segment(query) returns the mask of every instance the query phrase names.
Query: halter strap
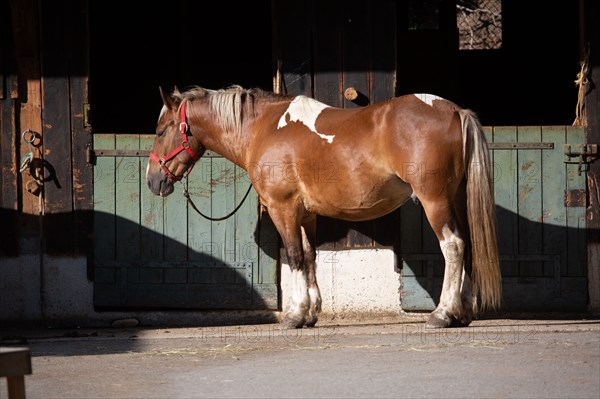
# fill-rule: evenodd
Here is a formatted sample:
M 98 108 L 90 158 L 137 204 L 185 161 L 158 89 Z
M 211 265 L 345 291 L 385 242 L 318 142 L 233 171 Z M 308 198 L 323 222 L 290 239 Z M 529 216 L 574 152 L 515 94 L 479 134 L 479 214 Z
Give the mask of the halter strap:
M 155 154 L 151 152 L 149 156 L 153 160 L 159 164 L 165 173 L 168 179 L 175 182 L 180 181 L 183 177 L 187 177 L 193 168 L 194 164 L 201 158 L 201 155 L 196 154 L 190 145 L 187 137 L 189 132 L 189 126 L 187 122 L 186 109 L 185 111 L 186 100 L 184 99 L 180 107 L 180 116 L 181 122 L 179 125 L 179 129 L 182 135 L 182 143 L 165 157 L 159 157 Z M 166 165 L 167 162 L 171 160 L 181 152 L 185 150 L 193 160 L 193 164 L 183 176 L 177 176 L 170 171 Z

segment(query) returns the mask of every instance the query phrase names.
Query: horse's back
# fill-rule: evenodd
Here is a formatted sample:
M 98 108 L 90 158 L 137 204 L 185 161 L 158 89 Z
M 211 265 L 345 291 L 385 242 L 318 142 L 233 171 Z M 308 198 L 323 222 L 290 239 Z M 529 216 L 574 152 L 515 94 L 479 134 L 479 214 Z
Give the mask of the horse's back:
M 286 198 L 296 198 L 310 211 L 332 217 L 353 220 L 367 220 L 389 213 L 407 201 L 413 193 L 412 185 L 422 173 L 414 168 L 424 167 L 427 172 L 439 168 L 456 167 L 457 154 L 463 154 L 459 120 L 456 113 L 459 108 L 455 104 L 435 96 L 406 95 L 362 108 L 346 109 L 330 107 L 306 97 L 296 97 L 289 106 L 279 105 L 270 117 L 271 129 L 262 128 L 257 140 L 260 148 L 252 162 L 256 165 L 271 165 L 265 178 L 270 181 L 257 182 Z

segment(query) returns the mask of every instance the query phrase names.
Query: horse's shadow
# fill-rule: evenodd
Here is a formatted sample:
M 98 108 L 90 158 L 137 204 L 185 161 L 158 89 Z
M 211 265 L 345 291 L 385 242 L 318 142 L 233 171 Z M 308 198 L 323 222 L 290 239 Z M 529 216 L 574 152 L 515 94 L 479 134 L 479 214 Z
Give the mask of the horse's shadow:
M 586 242 L 600 242 L 600 232 L 596 230 L 533 221 L 504 208 L 496 206 L 498 242 L 503 288 L 502 311 L 513 312 L 587 312 L 588 300 Z M 373 221 L 361 222 L 348 222 L 320 217 L 317 225 L 318 245 L 319 249 L 390 248 L 395 252 L 398 270 L 402 275 L 402 285 L 400 289 L 400 301 L 403 311 L 432 311 L 437 304 L 441 291 L 444 272 L 444 261 L 439 244 L 420 206 L 410 202 L 390 214 Z
M 79 211 L 41 216 L 25 215 L 12 210 L 0 209 L 0 218 L 3 227 L 0 231 L 0 257 L 7 258 L 44 251 L 49 256 L 86 256 L 88 281 L 94 281 L 94 311 L 206 310 L 243 309 L 278 309 L 277 292 L 269 296 L 248 281 L 247 269 L 237 268 L 204 252 L 191 250 L 186 244 L 144 227 L 137 223 L 111 214 L 89 211 Z M 586 311 L 588 301 L 587 282 L 586 241 L 600 242 L 600 232 L 592 229 L 560 226 L 533 221 L 497 206 L 498 236 L 503 282 L 503 311 Z M 445 265 L 438 245 L 420 206 L 410 203 L 388 215 L 371 222 L 346 222 L 320 217 L 317 227 L 319 249 L 338 249 L 383 247 L 394 249 L 402 279 L 400 305 L 404 311 L 430 311 L 439 299 Z M 99 225 L 121 232 L 133 243 L 121 247 L 137 247 L 120 262 L 97 252 L 103 250 L 95 240 L 94 233 Z M 269 257 L 279 260 L 280 242 L 268 214 L 264 214 L 254 235 L 255 244 Z M 223 320 L 189 321 L 193 324 L 229 324 L 255 322 L 276 322 L 275 315 L 267 318 L 265 314 L 242 314 Z M 63 297 L 69 298 L 71 286 L 61 287 Z M 271 241 L 260 240 L 260 235 L 270 231 Z M 212 291 L 211 284 L 222 287 Z M 191 292 L 188 284 L 193 284 L 195 291 Z
M 237 262 L 226 262 L 208 252 L 189 249 L 185 239 L 177 240 L 143 226 L 139 223 L 110 213 L 87 211 L 79 211 L 38 216 L 19 213 L 9 209 L 0 209 L 0 259 L 5 267 L 0 267 L 0 281 L 28 281 L 30 289 L 22 289 L 12 295 L 1 294 L 7 300 L 0 309 L 0 323 L 48 324 L 53 326 L 86 325 L 103 325 L 103 312 L 109 324 L 112 318 L 136 314 L 143 324 L 196 325 L 227 325 L 231 324 L 276 322 L 276 316 L 270 312 L 251 312 L 255 310 L 277 310 L 277 288 L 256 283 L 256 261 L 252 251 L 243 252 L 248 256 Z M 29 321 L 18 308 L 25 306 L 38 306 L 36 300 L 24 297 L 30 293 L 45 289 L 45 302 L 38 305 L 46 309 L 77 302 L 83 286 L 93 283 L 93 303 L 75 305 L 72 310 L 63 307 L 59 313 L 65 315 L 55 319 L 47 312 L 47 319 Z M 61 265 L 61 259 L 87 267 L 77 282 L 73 276 L 69 281 L 76 284 L 60 283 L 58 275 L 52 275 Z M 186 321 L 185 317 L 151 316 L 150 311 L 157 311 L 164 315 L 170 310 L 189 311 L 191 318 Z M 30 262 L 32 257 L 41 259 L 34 265 L 18 266 Z M 235 310 L 221 317 L 216 310 Z M 203 315 L 198 314 L 197 310 L 208 311 Z M 88 313 L 76 314 L 82 308 Z M 69 260 L 84 258 L 81 262 Z M 277 246 L 276 242 L 265 247 Z M 92 296 L 85 294 L 85 301 Z

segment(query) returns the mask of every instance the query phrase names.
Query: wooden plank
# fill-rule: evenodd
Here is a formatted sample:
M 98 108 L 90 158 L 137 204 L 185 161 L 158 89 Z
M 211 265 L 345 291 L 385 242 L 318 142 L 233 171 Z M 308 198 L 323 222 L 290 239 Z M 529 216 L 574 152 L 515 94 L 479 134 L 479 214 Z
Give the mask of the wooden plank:
M 586 243 L 586 209 L 583 207 L 570 207 L 566 209 L 567 220 L 568 266 L 567 275 L 575 277 L 587 275 L 587 263 L 586 256 L 587 252 Z M 571 190 L 586 189 L 586 172 L 579 173 L 579 164 L 566 164 L 566 170 L 567 180 L 566 189 Z M 566 134 L 566 141 L 571 144 L 584 144 L 586 139 L 585 134 L 585 129 L 581 127 L 568 126 Z
M 517 171 L 518 155 L 516 151 L 506 151 L 498 152 L 492 151 L 493 155 L 494 175 L 494 185 L 498 226 L 498 245 L 500 254 L 518 254 L 518 198 Z M 517 142 L 517 134 L 516 127 L 493 127 L 493 141 L 504 142 Z M 515 262 L 508 262 L 506 261 L 501 263 L 502 276 L 518 276 L 518 264 Z
M 68 13 L 67 36 L 68 46 L 70 51 L 69 64 L 70 113 L 72 138 L 71 142 L 72 166 L 73 170 L 72 181 L 72 188 L 74 217 L 74 242 L 76 246 L 75 251 L 80 254 L 89 254 L 91 250 L 93 229 L 92 219 L 93 199 L 93 166 L 86 161 L 86 150 L 92 146 L 93 139 L 90 129 L 84 125 L 83 104 L 89 103 L 88 90 L 89 67 L 88 62 L 88 42 L 89 38 L 87 0 L 70 0 L 70 5 L 64 10 Z M 88 262 L 91 268 L 92 262 Z
M 379 103 L 395 96 L 396 46 L 395 40 L 396 34 L 395 27 L 396 3 L 392 1 L 381 1 L 376 3 L 370 3 L 370 41 L 369 45 L 371 54 L 369 68 L 370 75 L 369 80 L 369 99 L 372 104 Z M 400 209 L 373 222 L 372 238 L 374 247 L 393 247 L 400 254 L 400 239 L 401 235 L 400 218 Z
M 73 228 L 72 180 L 71 127 L 68 49 L 65 39 L 65 28 L 67 24 L 63 1 L 59 4 L 45 2 L 41 4 L 41 17 L 43 22 L 41 26 L 41 41 L 42 105 L 44 160 L 48 164 L 43 173 L 52 176 L 44 185 L 44 211 L 46 215 L 61 214 L 61 218 L 47 218 L 45 225 L 46 250 L 50 253 L 72 253 L 75 235 Z
M 548 142 L 493 142 L 488 144 L 489 149 L 494 150 L 504 150 L 527 149 L 550 149 L 548 150 L 554 149 L 554 143 Z
M 190 207 L 189 212 L 188 224 L 189 232 L 188 242 L 189 250 L 189 261 L 198 261 L 204 259 L 212 254 L 213 250 L 212 233 L 212 223 L 198 214 Z M 188 190 L 193 201 L 200 211 L 206 214 L 210 214 L 211 210 L 211 203 L 212 191 L 211 187 L 212 169 L 212 159 L 204 157 L 196 164 L 193 172 L 188 176 Z
M 0 208 L 17 212 L 18 206 L 18 194 L 17 179 L 20 160 L 17 156 L 18 147 L 17 140 L 21 140 L 17 127 L 17 118 L 18 111 L 16 102 L 11 92 L 17 85 L 16 65 L 14 57 L 6 55 L 14 54 L 15 50 L 13 46 L 14 41 L 12 35 L 10 6 L 9 2 L 1 2 L 0 7 L 0 34 L 4 40 L 0 44 L 0 51 L 2 71 L 0 78 L 3 85 L 0 89 L 2 97 L 0 101 L 0 181 L 2 189 L 0 191 Z M 16 231 L 12 230 L 8 232 L 1 232 L 2 237 L 11 235 L 16 238 Z M 10 225 L 16 227 L 16 223 Z M 11 252 L 8 246 L 5 247 Z M 0 244 L 4 248 L 5 244 Z
M 10 3 L 5 1 L 0 3 L 0 35 L 2 39 L 0 46 L 0 64 L 2 68 L 0 79 L 2 81 L 0 107 L 0 187 L 0 210 L 3 228 L 0 234 L 0 256 L 17 256 L 19 252 L 19 231 L 18 210 L 19 206 L 18 201 L 20 191 L 18 185 L 19 164 L 17 142 L 20 138 L 17 128 L 17 118 L 18 110 L 16 100 L 18 85 L 15 57 L 7 55 L 15 53 L 11 20 Z
M 12 56 L 15 52 L 11 19 L 12 19 L 10 2 L 5 1 L 0 3 L 0 35 L 2 39 L 0 46 L 0 63 L 2 70 L 0 78 L 2 82 L 0 106 L 0 187 L 0 212 L 3 226 L 7 226 L 0 231 L 0 256 L 17 256 L 19 252 L 19 243 L 20 237 L 19 228 L 21 224 L 19 220 L 19 196 L 21 192 L 18 185 L 19 166 L 20 162 L 18 140 L 20 140 L 20 133 L 18 132 L 17 117 L 19 110 L 15 99 L 18 95 L 18 83 L 16 59 Z
M 553 278 L 543 277 L 503 277 L 503 308 L 514 311 L 571 312 L 586 312 L 587 303 L 586 280 L 582 277 L 566 277 L 562 279 L 562 292 L 561 296 L 557 296 L 555 290 L 555 282 Z
M 278 267 L 280 256 L 280 237 L 272 221 L 268 215 L 268 213 L 265 213 L 259 216 L 259 250 L 258 254 L 259 270 L 259 284 L 272 285 L 278 285 Z
M 95 262 L 106 260 L 113 260 L 116 256 L 116 228 L 115 209 L 116 179 L 115 158 L 103 158 L 97 160 L 94 169 L 94 195 L 93 199 L 94 213 L 94 236 L 93 245 Z M 111 148 L 115 148 L 115 134 L 94 134 L 94 147 Z
M 369 74 L 372 56 L 371 51 L 371 26 L 370 3 L 363 1 L 353 1 L 345 1 L 339 11 L 343 15 L 342 26 L 342 68 L 343 90 L 352 87 L 359 93 L 359 97 L 353 101 L 344 98 L 342 104 L 344 108 L 356 108 L 370 104 L 370 99 Z
M 519 236 L 519 254 L 539 254 L 543 252 L 542 231 L 541 221 L 543 220 L 542 213 L 542 167 L 541 150 L 518 150 L 518 200 L 519 222 L 518 232 Z M 519 141 L 532 142 L 541 141 L 541 126 L 517 127 L 517 137 Z M 538 261 L 519 262 L 519 276 L 543 276 L 543 263 Z
M 341 72 L 343 70 L 341 41 L 342 35 L 341 27 L 343 26 L 341 19 L 343 15 L 340 11 L 340 1 L 330 1 L 328 2 L 314 2 L 314 8 L 312 13 L 314 17 L 313 36 L 313 67 L 314 71 L 313 82 L 313 88 L 314 98 L 328 105 L 341 108 L 343 104 L 343 80 Z M 332 249 L 345 247 L 347 226 L 344 222 L 324 217 L 318 217 L 317 226 L 317 241 L 320 249 Z
M 234 261 L 239 262 L 250 262 L 254 263 L 255 270 L 252 270 L 253 280 L 248 282 L 249 284 L 258 283 L 259 270 L 258 253 L 258 197 L 252 188 L 245 201 L 235 215 L 235 226 L 234 230 L 235 234 L 235 246 L 236 252 Z M 250 185 L 250 180 L 246 172 L 241 168 L 236 165 L 234 169 L 235 177 L 235 207 L 240 204 Z
M 422 208 L 411 201 L 408 202 L 400 208 L 400 249 L 403 259 L 402 276 L 424 276 L 425 272 L 422 261 L 413 261 L 407 262 L 404 258 L 408 255 L 420 254 L 423 253 L 422 217 Z
M 560 255 L 560 269 L 566 276 L 568 259 L 567 242 L 566 211 L 564 204 L 564 195 L 566 184 L 566 166 L 563 161 L 564 157 L 562 147 L 565 142 L 566 127 L 544 127 L 542 129 L 542 141 L 555 143 L 553 150 L 542 150 L 542 169 L 543 191 L 542 195 L 543 237 L 543 250 L 544 254 Z M 550 277 L 556 275 L 555 265 L 551 262 L 545 262 L 543 275 Z
M 5 99 L 0 102 L 0 110 L 1 114 L 0 125 L 0 163 L 2 190 L 0 190 L 0 204 L 3 209 L 9 209 L 14 211 L 18 210 L 17 179 L 19 166 L 17 165 L 18 161 L 16 156 L 17 150 L 17 136 L 20 140 L 20 136 L 17 132 L 16 121 L 16 105 L 14 99 Z
M 404 311 L 433 311 L 439 298 L 434 298 L 430 292 L 426 288 L 428 285 L 427 278 L 403 274 L 402 280 L 401 299 L 401 306 Z
M 19 76 L 18 93 L 11 94 L 11 96 L 18 95 L 20 106 L 17 117 L 21 131 L 29 129 L 40 134 L 42 133 L 42 119 L 41 114 L 42 110 L 40 61 L 39 30 L 40 23 L 37 0 L 11 0 L 11 11 L 13 32 L 18 32 L 14 37 L 17 71 Z M 40 208 L 37 196 L 32 195 L 26 191 L 25 184 L 21 184 L 20 198 L 21 212 L 36 215 L 40 213 Z M 22 231 L 29 231 L 39 235 L 39 226 L 37 220 L 31 218 L 23 219 Z M 19 140 L 19 160 L 29 152 L 27 145 L 22 145 Z M 35 156 L 40 158 L 44 152 L 41 146 Z
M 14 256 L 18 255 L 18 212 L 18 192 L 17 179 L 18 169 L 16 156 L 17 152 L 16 139 L 16 118 L 15 120 L 16 108 L 15 101 L 11 98 L 0 101 L 0 172 L 0 183 L 2 188 L 0 191 L 0 211 L 2 215 L 3 224 L 4 228 L 0 231 L 0 255 L 5 256 Z
M 224 158 L 215 158 L 213 161 L 213 171 L 211 185 L 212 189 L 211 210 L 212 217 L 222 217 L 233 211 L 236 205 L 235 200 L 235 165 Z M 217 248 L 217 252 L 213 252 L 213 256 L 225 263 L 227 263 L 235 261 L 236 250 L 235 245 L 235 218 L 232 217 L 225 220 L 212 222 L 212 233 L 211 238 L 212 242 Z
M 296 1 L 292 2 L 279 0 L 273 0 L 272 4 L 273 26 L 273 51 L 274 73 L 276 77 L 273 90 L 277 91 L 277 69 L 280 68 L 280 79 L 281 93 L 293 95 L 301 95 L 312 96 L 311 77 L 311 19 L 309 7 L 310 1 Z
M 31 358 L 31 350 L 27 347 L 0 347 L 0 377 L 19 376 L 28 375 L 32 373 Z
M 141 226 L 140 239 L 140 253 L 141 259 L 156 260 L 164 260 L 164 201 L 162 197 L 154 195 L 149 189 L 145 183 L 145 172 L 149 159 L 148 157 L 142 157 L 140 161 L 139 177 L 141 182 L 140 185 L 140 207 L 141 213 L 140 222 Z M 152 149 L 154 141 L 154 135 L 145 135 L 140 137 L 140 149 Z
M 371 49 L 372 55 L 370 69 L 371 73 L 370 92 L 371 103 L 374 104 L 391 98 L 395 95 L 396 79 L 396 1 L 379 1 L 376 3 L 371 3 Z
M 135 158 L 129 158 L 115 157 L 116 175 L 116 187 L 115 204 L 116 226 L 116 253 L 117 259 L 124 260 L 134 260 L 140 258 L 140 170 L 139 159 Z M 135 149 L 139 149 L 140 142 L 138 135 L 116 135 L 115 140 L 116 148 Z
M 589 311 L 594 312 L 600 311 L 600 162 L 597 161 L 589 165 L 587 175 L 589 202 L 587 209 L 586 227 L 587 231 L 586 237 L 587 243 L 587 262 L 588 268 L 587 273 L 589 284 Z M 585 50 L 592 48 L 590 52 L 588 81 L 595 82 L 600 82 L 600 55 L 598 50 L 600 46 L 600 30 L 596 28 L 600 23 L 600 3 L 594 0 L 583 0 L 583 8 L 580 7 L 580 16 L 583 20 L 583 27 L 584 39 L 581 43 L 587 43 L 589 47 Z M 600 87 L 596 84 L 586 86 L 585 107 L 587 127 L 586 136 L 587 143 L 600 143 Z
M 370 4 L 362 1 L 350 1 L 345 3 L 340 11 L 344 14 L 342 29 L 342 68 L 343 90 L 354 88 L 358 94 L 357 100 L 351 101 L 344 97 L 342 104 L 344 108 L 356 108 L 368 105 L 370 101 L 370 72 L 371 56 L 370 45 L 371 25 Z M 338 226 L 342 227 L 342 232 L 347 231 L 345 239 L 339 241 L 340 245 L 351 248 L 358 248 L 373 247 L 374 221 L 364 222 L 337 222 Z
M 187 202 L 184 196 L 176 193 L 164 198 L 164 232 L 165 236 L 164 247 L 164 258 L 173 261 L 181 261 L 188 260 L 188 207 Z M 176 190 L 181 190 L 180 186 L 176 186 Z

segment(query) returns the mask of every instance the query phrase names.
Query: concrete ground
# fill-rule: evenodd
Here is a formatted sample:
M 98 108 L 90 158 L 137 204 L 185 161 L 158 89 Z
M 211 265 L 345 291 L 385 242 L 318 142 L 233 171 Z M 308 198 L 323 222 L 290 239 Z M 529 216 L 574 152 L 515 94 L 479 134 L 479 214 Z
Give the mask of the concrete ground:
M 424 328 L 424 316 L 414 315 L 362 321 L 322 321 L 314 329 L 282 330 L 275 324 L 185 328 L 161 328 L 2 330 L 2 346 L 29 346 L 32 351 L 33 374 L 25 378 L 27 398 L 224 398 L 235 397 L 258 398 L 295 398 L 316 397 L 339 398 L 423 398 L 430 397 L 461 398 L 600 398 L 600 320 L 593 318 L 496 319 L 474 321 L 470 327 L 461 329 L 429 330 Z M 0 381 L 0 398 L 6 397 L 6 380 Z

